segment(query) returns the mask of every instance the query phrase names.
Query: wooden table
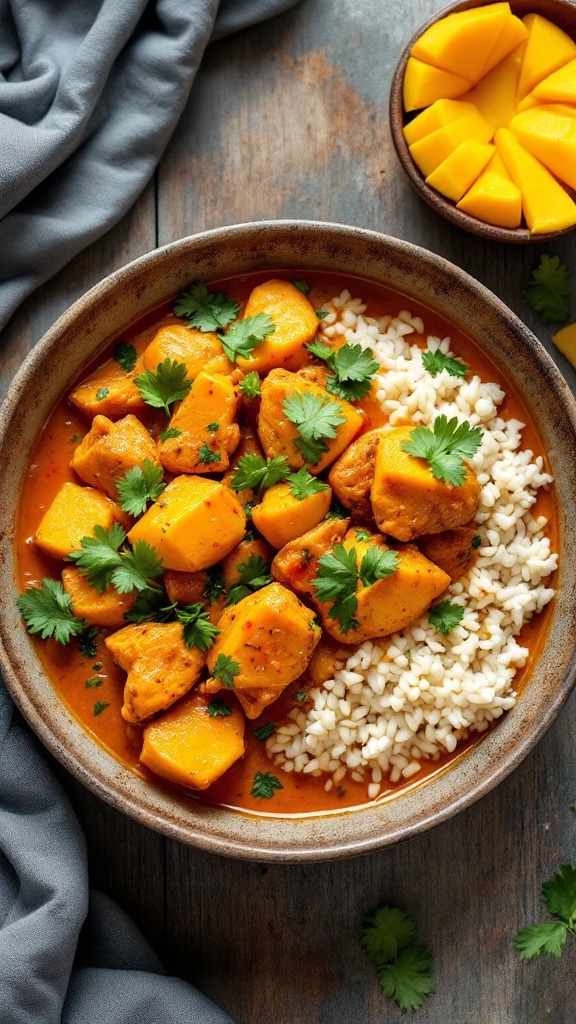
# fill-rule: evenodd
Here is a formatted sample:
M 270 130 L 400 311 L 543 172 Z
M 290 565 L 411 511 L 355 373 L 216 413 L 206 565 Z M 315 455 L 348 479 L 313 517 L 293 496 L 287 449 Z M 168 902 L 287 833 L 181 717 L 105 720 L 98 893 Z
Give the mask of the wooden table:
M 511 947 L 517 928 L 546 916 L 538 897 L 541 883 L 562 863 L 576 859 L 576 819 L 568 807 L 576 797 L 576 759 L 571 738 L 576 732 L 576 705 L 573 699 L 543 741 L 504 784 L 460 816 L 406 845 L 361 859 L 316 865 L 270 866 L 230 860 L 189 849 L 142 828 L 101 802 L 58 768 L 87 835 L 93 884 L 115 897 L 137 922 L 173 972 L 185 976 L 227 1010 L 238 1024 L 391 1024 L 406 1019 L 380 991 L 373 969 L 358 943 L 360 916 L 385 900 L 403 905 L 417 918 L 421 935 L 434 951 L 437 991 L 415 1019 L 435 1024 L 571 1024 L 574 1020 L 574 949 L 561 960 L 542 959 L 526 965 Z M 551 352 L 550 337 L 522 299 L 522 291 L 541 250 L 538 246 L 511 247 L 485 242 L 457 230 L 428 209 L 410 190 L 393 152 L 387 124 L 387 97 L 393 66 L 413 30 L 441 4 L 438 0 L 308 0 L 287 14 L 213 46 L 207 54 L 186 109 L 156 175 L 128 216 L 108 235 L 85 251 L 25 304 L 5 332 L 2 352 L 5 387 L 27 351 L 70 303 L 110 271 L 158 245 L 207 228 L 244 221 L 287 217 L 337 221 L 378 229 L 424 245 L 464 268 L 494 291 L 531 326 Z M 574 234 L 553 247 L 564 260 L 574 262 Z M 561 368 L 573 383 L 575 375 L 559 355 Z

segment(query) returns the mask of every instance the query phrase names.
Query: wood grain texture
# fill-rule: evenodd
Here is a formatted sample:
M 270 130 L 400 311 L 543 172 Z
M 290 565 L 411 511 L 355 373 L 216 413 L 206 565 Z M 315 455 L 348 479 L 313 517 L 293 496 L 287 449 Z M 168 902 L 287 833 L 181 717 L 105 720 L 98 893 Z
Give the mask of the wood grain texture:
M 92 883 L 115 897 L 130 912 L 171 970 L 191 980 L 242 1024 L 393 1024 L 407 1020 L 381 993 L 373 969 L 357 942 L 361 915 L 385 900 L 403 905 L 417 918 L 421 936 L 434 950 L 437 990 L 414 1019 L 425 1024 L 567 1024 L 574 1022 L 573 956 L 524 964 L 511 946 L 517 928 L 546 916 L 539 900 L 540 885 L 561 863 L 576 859 L 576 818 L 568 808 L 576 796 L 576 767 L 571 737 L 576 731 L 576 704 L 574 698 L 544 739 L 506 783 L 460 816 L 404 846 L 356 860 L 316 865 L 267 866 L 228 860 L 189 849 L 155 835 L 116 813 L 57 768 L 87 834 Z M 526 321 L 552 353 L 550 337 L 522 299 L 522 290 L 542 250 L 537 246 L 511 248 L 466 235 L 439 217 L 414 195 L 393 153 L 387 125 L 388 89 L 396 59 L 419 24 L 442 5 L 436 0 L 306 0 L 290 13 L 210 47 L 184 114 L 152 184 L 126 219 L 26 302 L 3 336 L 4 383 L 15 371 L 24 354 L 68 303 L 114 268 L 154 246 L 205 228 L 262 218 L 299 217 L 357 224 L 403 237 L 446 256 L 493 290 Z M 565 261 L 574 261 L 574 236 L 566 236 L 554 248 Z M 557 353 L 557 362 L 575 386 L 576 375 Z

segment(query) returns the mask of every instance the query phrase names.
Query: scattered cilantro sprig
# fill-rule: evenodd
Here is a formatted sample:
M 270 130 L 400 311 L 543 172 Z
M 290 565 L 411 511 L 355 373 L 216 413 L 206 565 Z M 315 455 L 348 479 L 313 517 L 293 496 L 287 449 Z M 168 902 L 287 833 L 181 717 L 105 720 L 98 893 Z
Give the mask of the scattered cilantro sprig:
M 465 609 L 461 604 L 453 603 L 448 599 L 445 600 L 434 606 L 429 609 L 428 616 L 430 624 L 439 632 L 444 635 L 448 634 L 457 626 L 461 623 L 465 613 Z
M 209 704 L 207 709 L 209 716 L 213 718 L 222 717 L 229 717 L 232 713 L 232 709 L 223 701 L 216 699 Z
M 271 773 L 256 772 L 254 778 L 252 787 L 250 791 L 250 795 L 259 799 L 269 799 L 273 798 L 275 789 L 276 791 L 284 788 L 277 776 Z
M 233 605 L 258 590 L 272 583 L 272 578 L 269 571 L 269 566 L 260 555 L 253 554 L 244 562 L 238 565 L 237 570 L 240 577 L 240 582 L 231 588 L 228 595 L 227 605 Z
M 250 398 L 260 397 L 261 393 L 261 384 L 259 374 L 255 371 L 250 371 L 242 381 L 238 384 L 239 389 L 245 397 Z
M 149 459 L 145 459 L 142 466 L 137 465 L 130 468 L 116 484 L 122 510 L 135 517 L 142 515 L 146 509 L 148 502 L 154 501 L 161 494 L 165 487 L 163 480 L 163 470 L 161 466 L 155 466 Z
M 286 477 L 286 481 L 289 485 L 292 495 L 300 501 L 306 498 L 323 491 L 330 490 L 329 486 L 310 473 L 306 466 L 298 470 L 298 471 L 291 473 Z
M 207 465 L 221 462 L 221 455 L 207 444 L 203 444 L 198 451 L 197 459 L 198 465 L 203 464 Z
M 149 589 L 150 581 L 162 575 L 163 569 L 161 561 L 155 548 L 141 540 L 137 541 L 132 549 L 125 545 L 126 535 L 119 523 L 115 523 L 107 530 L 100 526 L 94 526 L 94 537 L 83 537 L 80 542 L 82 550 L 72 552 L 69 557 L 98 592 L 102 592 L 112 584 L 120 594 L 130 593 L 134 590 L 143 591 Z
M 259 492 L 285 479 L 289 473 L 289 465 L 285 456 L 278 456 L 269 460 L 263 458 L 254 453 L 248 453 L 239 459 L 231 480 L 231 487 L 236 492 L 248 489 Z
M 221 566 L 217 564 L 205 570 L 206 582 L 203 591 L 203 598 L 210 603 L 217 601 L 224 592 L 226 588 Z
M 321 556 L 318 561 L 318 570 L 311 584 L 316 590 L 316 599 L 321 602 L 333 602 L 328 617 L 338 620 L 341 630 L 345 633 L 357 627 L 356 613 L 357 609 L 356 591 L 359 579 L 365 587 L 373 585 L 377 580 L 390 576 L 398 566 L 398 552 L 373 546 L 364 553 L 358 570 L 356 548 L 347 549 L 341 544 L 336 544 L 329 554 Z
M 375 964 L 379 982 L 386 995 L 394 999 L 403 1011 L 413 1011 L 421 1007 L 426 996 L 436 990 L 431 976 L 432 955 L 429 949 L 417 939 L 415 921 L 402 909 L 389 905 L 384 905 L 362 918 L 361 944 Z
M 530 281 L 524 290 L 523 294 L 526 301 L 534 310 L 538 312 L 545 323 L 561 323 L 568 319 L 570 312 L 570 289 L 569 280 L 571 276 L 567 266 L 561 263 L 559 256 L 552 256 L 548 254 L 542 254 L 538 266 L 532 273 Z
M 415 427 L 412 431 L 409 439 L 403 442 L 402 450 L 409 454 L 427 461 L 434 477 L 455 486 L 460 486 L 465 482 L 466 471 L 464 460 L 473 457 L 482 442 L 483 432 L 478 426 L 472 427 L 465 421 L 458 423 L 456 416 L 449 420 L 443 413 L 435 419 L 433 431 L 426 427 Z
M 374 360 L 369 349 L 363 349 L 360 344 L 351 345 L 347 342 L 336 351 L 319 341 L 314 341 L 306 346 L 312 354 L 326 362 L 335 375 L 327 377 L 326 386 L 327 390 L 338 397 L 351 401 L 356 401 L 366 396 L 370 390 L 372 378 L 380 368 L 379 364 Z
M 177 602 L 170 602 L 164 590 L 154 587 L 139 592 L 135 602 L 131 609 L 123 614 L 126 621 L 139 624 L 151 620 L 158 622 L 165 622 L 170 621 L 174 618 Z
M 174 312 L 176 316 L 186 319 L 188 327 L 197 329 L 203 332 L 212 332 L 222 330 L 238 317 L 240 307 L 239 303 L 227 297 L 224 292 L 210 293 L 204 281 L 191 285 L 189 291 L 182 293 L 174 303 Z
M 299 434 L 294 443 L 300 452 L 304 461 L 315 465 L 320 461 L 322 454 L 330 450 L 325 439 L 334 439 L 337 435 L 337 428 L 347 420 L 338 401 L 306 392 L 297 392 L 283 400 L 283 410 L 288 419 L 296 426 Z
M 310 294 L 312 287 L 307 281 L 303 280 L 294 280 L 292 283 L 296 289 L 306 296 Z
M 272 720 L 259 727 L 253 730 L 254 737 L 260 742 L 263 742 L 274 734 L 276 729 L 276 725 Z
M 16 601 L 29 633 L 39 635 L 43 639 L 52 638 L 63 645 L 67 645 L 73 636 L 79 636 L 84 632 L 85 626 L 83 621 L 74 616 L 71 605 L 71 596 L 65 591 L 61 582 L 46 578 L 41 581 L 40 587 L 30 587 Z
M 137 355 L 134 345 L 121 343 L 114 348 L 113 359 L 127 372 L 131 372 L 134 368 L 136 363 Z
M 163 409 L 170 417 L 170 406 L 176 402 L 182 400 L 190 393 L 192 380 L 186 379 L 187 369 L 186 364 L 168 358 L 158 364 L 155 374 L 150 370 L 146 370 L 134 378 L 134 382 L 146 403 L 154 408 Z
M 576 866 L 568 864 L 560 867 L 551 880 L 544 883 L 541 890 L 541 898 L 550 912 L 557 920 L 545 922 L 521 929 L 514 938 L 514 947 L 525 959 L 530 960 L 544 953 L 557 958 L 563 954 L 568 934 L 576 937 Z
M 225 352 L 231 362 L 235 362 L 239 356 L 251 360 L 253 350 L 269 335 L 274 332 L 275 328 L 269 314 L 260 313 L 254 316 L 235 321 L 225 334 L 220 335 L 220 339 Z
M 240 673 L 240 664 L 232 659 L 231 656 L 220 653 L 217 658 L 212 673 L 213 677 L 222 683 L 226 688 L 235 688 L 234 678 Z
M 211 647 L 220 631 L 210 620 L 208 612 L 200 602 L 183 607 L 175 609 L 176 618 L 182 623 L 184 640 L 188 648 L 195 646 L 204 652 Z
M 427 372 L 434 376 L 446 369 L 451 376 L 462 378 L 465 377 L 468 371 L 468 367 L 458 359 L 450 355 L 446 355 L 438 349 L 433 352 L 429 350 L 424 351 L 422 355 L 422 362 L 424 367 Z

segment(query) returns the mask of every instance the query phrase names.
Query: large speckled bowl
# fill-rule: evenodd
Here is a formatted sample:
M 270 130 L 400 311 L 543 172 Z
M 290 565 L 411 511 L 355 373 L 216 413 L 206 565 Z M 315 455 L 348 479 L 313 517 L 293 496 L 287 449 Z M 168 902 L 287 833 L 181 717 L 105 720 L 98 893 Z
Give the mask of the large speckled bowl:
M 537 339 L 496 297 L 456 267 L 428 251 L 402 241 L 356 228 L 307 222 L 275 222 L 233 226 L 181 240 L 142 257 L 108 277 L 73 305 L 44 337 L 21 367 L 3 407 L 0 459 L 4 474 L 0 501 L 0 551 L 2 602 L 0 613 L 1 665 L 12 695 L 31 726 L 54 755 L 91 790 L 138 821 L 186 843 L 226 855 L 259 860 L 316 860 L 361 854 L 413 836 L 454 815 L 493 788 L 517 766 L 549 727 L 570 693 L 576 673 L 576 515 L 576 405 L 564 381 Z M 214 279 L 265 268 L 294 268 L 298 273 L 318 268 L 362 276 L 410 295 L 440 312 L 475 340 L 501 366 L 532 412 L 554 471 L 561 540 L 559 583 L 548 640 L 516 707 L 464 758 L 428 781 L 387 802 L 335 813 L 280 818 L 227 811 L 182 798 L 135 776 L 89 737 L 58 697 L 44 673 L 17 610 L 13 526 L 21 485 L 32 445 L 60 395 L 87 360 L 135 317 L 186 287 L 193 279 Z

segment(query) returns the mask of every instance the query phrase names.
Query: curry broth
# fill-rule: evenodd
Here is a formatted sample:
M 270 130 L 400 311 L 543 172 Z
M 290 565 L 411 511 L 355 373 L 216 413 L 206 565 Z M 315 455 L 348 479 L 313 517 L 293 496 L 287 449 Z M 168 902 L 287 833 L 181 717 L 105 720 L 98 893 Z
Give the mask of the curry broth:
M 264 744 L 254 739 L 253 730 L 270 721 L 279 721 L 296 705 L 296 682 L 255 721 L 246 723 L 247 753 L 214 784 L 202 793 L 188 791 L 160 780 L 139 763 L 138 730 L 127 727 L 120 714 L 125 673 L 116 666 L 102 639 L 108 631 L 98 630 L 97 656 L 84 658 L 74 640 L 65 648 L 53 640 L 35 640 L 36 651 L 52 684 L 73 713 L 95 740 L 140 776 L 179 792 L 182 796 L 258 813 L 293 814 L 336 810 L 367 802 L 366 785 L 346 778 L 345 785 L 325 792 L 325 778 L 277 771 L 283 786 L 269 803 L 250 797 L 255 772 L 275 770 L 265 753 Z M 59 578 L 63 564 L 38 549 L 32 539 L 41 517 L 63 483 L 78 480 L 68 465 L 76 443 L 86 434 L 90 426 L 64 395 L 54 410 L 35 445 L 23 487 L 15 533 L 20 588 L 39 584 L 43 577 Z M 429 334 L 452 339 L 451 350 L 467 362 L 472 372 L 501 385 L 507 396 L 499 411 L 504 418 L 516 418 L 525 423 L 522 445 L 548 460 L 532 418 L 498 366 L 467 337 L 442 316 L 398 292 L 349 275 L 315 272 L 304 275 L 312 286 L 310 300 L 315 309 L 346 288 L 365 302 L 370 316 L 396 315 L 404 307 L 424 320 L 425 336 L 413 335 L 417 342 Z M 70 387 L 101 367 L 103 376 L 110 372 L 111 350 L 121 342 L 133 344 L 140 355 L 159 327 L 176 321 L 169 301 L 134 322 L 99 353 Z M 461 742 L 454 753 L 424 763 L 416 779 L 394 784 L 383 781 L 379 802 L 403 790 L 415 788 L 430 776 L 457 762 L 484 734 Z M 520 692 L 543 646 L 551 612 L 550 605 L 522 630 L 520 641 L 530 652 L 526 666 L 516 675 L 515 686 Z M 211 283 L 215 290 L 223 290 L 244 305 L 253 286 L 273 276 L 293 280 L 295 272 L 264 271 Z M 547 516 L 553 550 L 559 550 L 553 492 L 540 491 L 532 513 Z M 380 425 L 387 419 L 370 396 L 358 405 L 363 409 L 367 430 Z M 152 409 L 142 418 L 150 426 L 158 416 Z M 107 706 L 95 716 L 96 702 Z

